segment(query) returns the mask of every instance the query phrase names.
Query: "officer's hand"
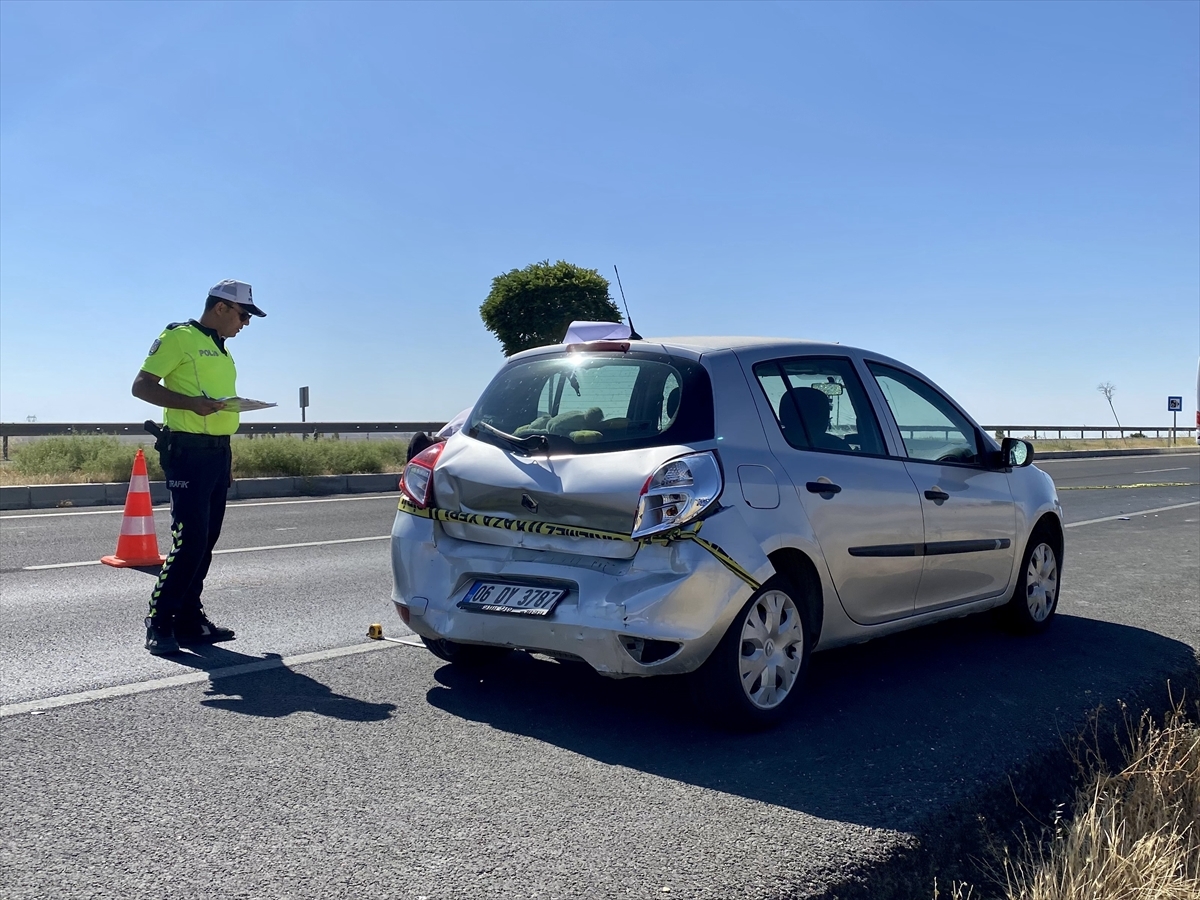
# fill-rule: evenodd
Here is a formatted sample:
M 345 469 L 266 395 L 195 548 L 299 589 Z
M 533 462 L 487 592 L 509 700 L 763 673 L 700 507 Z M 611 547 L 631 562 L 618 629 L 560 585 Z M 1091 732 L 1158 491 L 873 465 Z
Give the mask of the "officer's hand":
M 203 397 L 191 397 L 190 411 L 202 416 L 206 416 L 219 411 L 225 408 L 226 404 L 223 402 Z

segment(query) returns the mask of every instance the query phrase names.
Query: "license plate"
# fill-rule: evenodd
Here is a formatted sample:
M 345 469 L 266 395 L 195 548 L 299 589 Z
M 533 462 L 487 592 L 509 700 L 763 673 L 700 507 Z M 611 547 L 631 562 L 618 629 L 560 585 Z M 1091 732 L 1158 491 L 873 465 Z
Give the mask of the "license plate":
M 566 588 L 523 585 L 481 581 L 477 581 L 458 605 L 460 608 L 486 612 L 534 616 L 546 616 L 568 592 Z

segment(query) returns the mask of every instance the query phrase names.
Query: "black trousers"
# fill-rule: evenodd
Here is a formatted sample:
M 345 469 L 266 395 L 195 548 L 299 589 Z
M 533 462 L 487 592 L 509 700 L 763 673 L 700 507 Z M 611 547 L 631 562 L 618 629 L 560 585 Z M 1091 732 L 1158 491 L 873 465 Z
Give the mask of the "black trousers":
M 173 434 L 160 457 L 171 495 L 172 543 L 152 594 L 149 613 L 155 620 L 170 622 L 197 616 L 201 613 L 201 594 L 212 557 L 212 552 L 221 532 L 230 482 L 231 455 L 228 443 L 201 436 Z

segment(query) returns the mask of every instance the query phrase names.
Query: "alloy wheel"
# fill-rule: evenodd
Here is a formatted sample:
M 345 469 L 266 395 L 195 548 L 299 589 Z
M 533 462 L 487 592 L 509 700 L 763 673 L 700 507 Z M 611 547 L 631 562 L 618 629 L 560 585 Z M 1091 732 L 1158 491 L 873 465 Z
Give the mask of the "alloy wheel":
M 742 689 L 752 704 L 761 709 L 770 709 L 782 703 L 795 684 L 804 659 L 805 641 L 802 621 L 796 604 L 788 594 L 778 589 L 763 593 L 747 611 L 742 627 L 739 664 Z

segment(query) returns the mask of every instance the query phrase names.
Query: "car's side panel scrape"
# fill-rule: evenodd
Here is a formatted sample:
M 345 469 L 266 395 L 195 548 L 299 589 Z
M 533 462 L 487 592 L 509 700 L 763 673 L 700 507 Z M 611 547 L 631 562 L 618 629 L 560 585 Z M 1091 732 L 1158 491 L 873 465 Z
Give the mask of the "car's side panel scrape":
M 714 569 L 705 558 L 715 555 L 694 541 L 677 539 L 666 545 L 668 566 L 682 579 L 679 588 L 660 598 L 651 599 L 640 593 L 625 600 L 628 624 L 653 622 L 688 631 L 700 624 L 706 632 L 723 617 L 729 620 L 756 588 L 726 565 Z M 774 575 L 774 568 L 746 524 L 739 510 L 733 507 L 725 507 L 703 521 L 700 533 L 704 540 L 729 557 L 760 585 Z M 660 564 L 661 555 L 647 552 L 648 546 L 635 559 L 629 575 L 645 571 L 646 563 Z M 693 576 L 702 567 L 707 574 L 700 580 Z
M 411 597 L 421 595 L 419 584 L 428 585 L 449 578 L 450 569 L 445 559 L 437 550 L 434 533 L 435 525 L 431 520 L 414 517 L 399 511 L 393 524 L 391 546 L 393 580 L 392 598 L 394 602 L 407 605 Z

